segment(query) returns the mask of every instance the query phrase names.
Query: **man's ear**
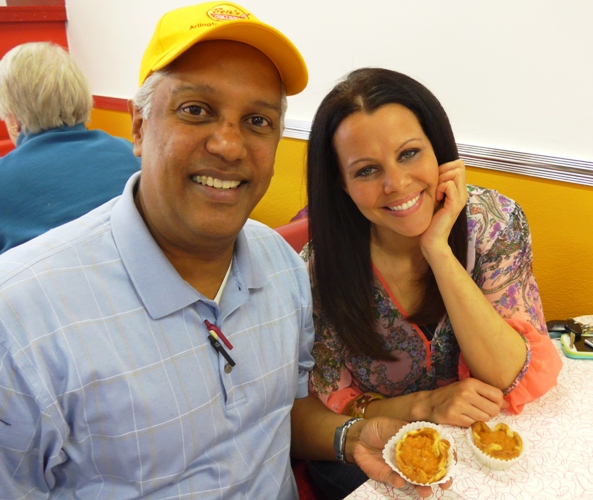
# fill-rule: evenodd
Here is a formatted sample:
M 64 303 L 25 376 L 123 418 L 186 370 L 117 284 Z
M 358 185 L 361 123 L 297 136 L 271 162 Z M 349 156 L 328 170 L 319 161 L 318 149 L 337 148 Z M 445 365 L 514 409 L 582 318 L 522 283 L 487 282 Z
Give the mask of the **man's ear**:
M 20 133 L 21 129 L 20 125 L 14 114 L 8 113 L 4 118 L 4 120 L 8 133 L 10 139 L 12 143 L 16 146 L 17 140 Z
M 143 128 L 144 119 L 140 110 L 136 107 L 131 99 L 127 101 L 128 110 L 132 120 L 132 128 L 133 150 L 134 155 L 138 157 L 142 157 L 142 150 Z

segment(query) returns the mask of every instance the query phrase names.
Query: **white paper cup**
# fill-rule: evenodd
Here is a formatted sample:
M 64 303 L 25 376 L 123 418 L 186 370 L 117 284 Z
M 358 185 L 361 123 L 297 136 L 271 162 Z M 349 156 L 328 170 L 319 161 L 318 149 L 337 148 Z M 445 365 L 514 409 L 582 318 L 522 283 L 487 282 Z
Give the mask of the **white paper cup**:
M 516 458 L 507 460 L 494 458 L 486 454 L 476 446 L 472 430 L 471 427 L 467 429 L 467 438 L 474 453 L 474 454 L 482 464 L 494 470 L 505 470 L 510 468 L 524 456 L 526 449 L 526 444 L 524 439 L 522 437 L 522 449 L 520 455 Z M 486 424 L 491 430 L 495 428 L 497 424 L 502 422 L 494 422 L 491 424 L 486 422 Z
M 436 485 L 447 482 L 454 474 L 456 466 L 454 455 L 455 443 L 452 435 L 447 429 L 431 422 L 413 422 L 402 427 L 395 436 L 390 439 L 383 449 L 383 458 L 390 467 L 410 483 L 415 485 L 430 486 Z M 402 439 L 407 432 L 427 427 L 436 430 L 439 434 L 441 439 L 447 439 L 450 443 L 450 448 L 448 454 L 448 461 L 446 467 L 446 472 L 445 476 L 437 481 L 430 483 L 419 483 L 408 479 L 404 473 L 400 471 L 396 464 L 395 453 L 397 443 Z

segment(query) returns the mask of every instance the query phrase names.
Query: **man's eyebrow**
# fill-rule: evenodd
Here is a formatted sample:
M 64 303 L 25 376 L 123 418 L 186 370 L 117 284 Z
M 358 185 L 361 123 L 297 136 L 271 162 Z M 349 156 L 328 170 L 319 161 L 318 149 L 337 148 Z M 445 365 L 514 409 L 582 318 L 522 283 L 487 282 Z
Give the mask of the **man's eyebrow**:
M 278 113 L 281 114 L 281 108 L 280 103 L 276 104 L 261 100 L 257 100 L 252 104 L 257 107 L 261 107 L 267 109 L 269 109 Z
M 216 90 L 211 86 L 207 84 L 198 84 L 192 85 L 184 84 L 172 89 L 171 94 L 175 95 L 187 93 L 201 93 L 216 94 Z M 251 103 L 255 108 L 262 108 L 271 110 L 281 114 L 281 103 L 273 103 L 263 100 L 256 100 Z
M 183 93 L 188 92 L 198 92 L 215 93 L 215 89 L 209 85 L 205 84 L 199 84 L 191 85 L 183 84 L 173 89 L 171 92 L 174 95 Z

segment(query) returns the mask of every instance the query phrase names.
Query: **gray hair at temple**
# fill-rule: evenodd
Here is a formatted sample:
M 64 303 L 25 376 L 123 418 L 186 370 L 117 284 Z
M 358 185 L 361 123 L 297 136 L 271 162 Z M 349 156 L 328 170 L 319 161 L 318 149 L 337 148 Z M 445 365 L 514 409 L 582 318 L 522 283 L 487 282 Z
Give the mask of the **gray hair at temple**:
M 23 133 L 29 134 L 66 126 L 71 126 L 86 122 L 89 118 L 93 105 L 92 93 L 88 81 L 78 66 L 67 52 L 61 46 L 48 42 L 33 42 L 20 45 L 7 52 L 0 62 L 0 119 L 4 120 L 9 115 L 14 115 Z
M 137 91 L 133 99 L 134 106 L 141 112 L 141 116 L 145 119 L 149 118 L 155 89 L 160 82 L 170 73 L 166 66 L 165 68 L 156 71 L 148 77 Z M 281 82 L 281 130 L 284 130 L 284 120 L 287 107 L 287 98 L 285 89 L 283 84 Z

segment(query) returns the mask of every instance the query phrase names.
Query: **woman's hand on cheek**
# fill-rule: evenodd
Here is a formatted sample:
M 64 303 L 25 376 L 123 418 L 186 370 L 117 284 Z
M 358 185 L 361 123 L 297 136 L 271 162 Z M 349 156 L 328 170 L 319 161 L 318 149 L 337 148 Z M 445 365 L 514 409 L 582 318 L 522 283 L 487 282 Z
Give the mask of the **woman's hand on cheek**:
M 467 196 L 465 165 L 462 160 L 456 160 L 451 162 L 446 163 L 439 166 L 439 177 L 436 196 L 438 202 L 445 200 L 444 208 L 448 208 L 449 204 L 451 209 L 455 211 L 455 218 L 467 201 Z M 450 200 L 445 199 L 450 196 Z
M 448 238 L 452 228 L 459 214 L 465 207 L 468 197 L 465 174 L 465 166 L 462 160 L 456 160 L 439 166 L 439 178 L 435 196 L 436 200 L 439 204 L 436 209 L 429 227 L 422 235 L 420 241 L 422 250 L 425 255 L 439 248 L 448 248 Z

